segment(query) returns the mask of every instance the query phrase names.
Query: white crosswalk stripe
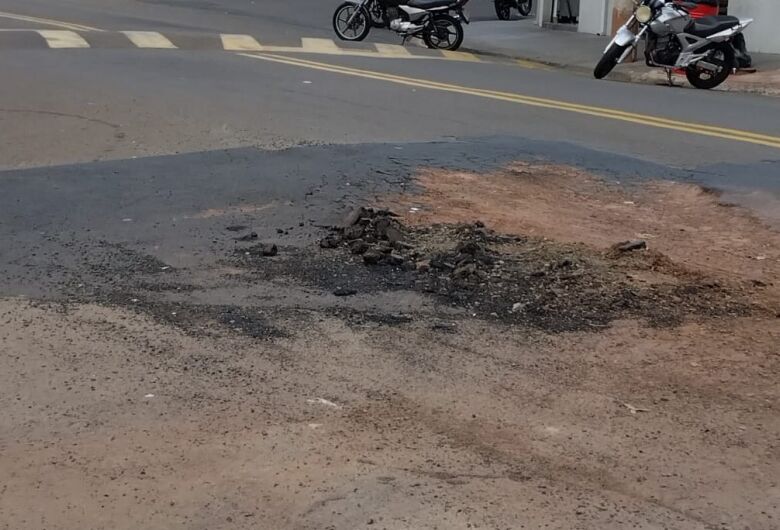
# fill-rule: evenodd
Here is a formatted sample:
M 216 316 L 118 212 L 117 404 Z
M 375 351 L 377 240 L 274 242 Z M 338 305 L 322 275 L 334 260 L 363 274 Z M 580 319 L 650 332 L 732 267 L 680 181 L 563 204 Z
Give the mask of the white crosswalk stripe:
M 259 44 L 255 38 L 249 35 L 235 34 L 221 34 L 221 38 L 223 49 L 229 51 L 263 51 L 263 46 Z
M 314 38 L 301 38 L 302 50 L 317 53 L 339 54 L 343 51 L 332 39 Z
M 90 47 L 89 43 L 76 32 L 67 30 L 37 30 L 37 33 L 41 35 L 46 41 L 49 48 L 55 48 L 59 49 L 70 48 L 88 48 Z
M 151 31 L 123 31 L 122 33 L 126 35 L 129 40 L 138 48 L 171 49 L 175 49 L 177 48 L 170 40 L 160 33 Z
M 385 56 L 392 57 L 409 57 L 413 54 L 405 47 L 400 45 L 378 43 L 373 45 L 379 53 Z

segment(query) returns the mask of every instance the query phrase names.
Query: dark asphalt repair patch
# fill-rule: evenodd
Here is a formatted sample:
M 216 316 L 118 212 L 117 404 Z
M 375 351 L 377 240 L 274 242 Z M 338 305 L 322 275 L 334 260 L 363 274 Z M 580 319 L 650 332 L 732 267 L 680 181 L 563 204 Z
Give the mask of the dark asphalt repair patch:
M 187 271 L 178 271 L 155 257 L 129 248 L 124 245 L 99 241 L 84 253 L 82 265 L 74 270 L 70 279 L 62 285 L 68 303 L 94 303 L 111 307 L 118 307 L 147 315 L 157 322 L 166 325 L 171 325 L 193 335 L 209 335 L 227 330 L 245 335 L 255 339 L 271 339 L 285 336 L 281 330 L 270 324 L 261 308 L 245 307 L 221 304 L 199 304 L 182 301 L 169 301 L 164 295 L 171 293 L 187 293 L 204 288 L 179 280 L 187 275 Z

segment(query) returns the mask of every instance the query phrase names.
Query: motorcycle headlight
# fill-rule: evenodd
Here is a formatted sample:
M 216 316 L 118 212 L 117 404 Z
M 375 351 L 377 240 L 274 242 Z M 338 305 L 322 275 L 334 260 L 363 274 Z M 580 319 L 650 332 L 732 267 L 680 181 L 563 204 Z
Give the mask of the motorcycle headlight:
M 649 22 L 652 18 L 653 13 L 651 8 L 645 5 L 641 5 L 643 6 L 638 7 L 635 13 L 635 17 L 638 22 L 645 24 Z

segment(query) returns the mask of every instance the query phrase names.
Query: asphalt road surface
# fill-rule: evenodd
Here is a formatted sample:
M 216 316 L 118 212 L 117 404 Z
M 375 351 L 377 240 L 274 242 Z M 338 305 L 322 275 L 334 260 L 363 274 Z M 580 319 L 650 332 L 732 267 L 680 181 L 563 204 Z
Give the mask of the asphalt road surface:
M 0 0 L 0 372 L 0 406 L 9 413 L 0 423 L 0 528 L 25 528 L 775 528 L 778 520 L 777 321 L 775 317 L 780 209 L 780 101 L 762 96 L 599 81 L 533 64 L 468 52 L 444 54 L 401 42 L 390 32 L 375 29 L 363 44 L 336 43 L 330 23 L 337 2 L 305 0 Z M 680 288 L 635 304 L 618 295 L 598 307 L 607 320 L 577 313 L 562 324 L 495 324 L 491 319 L 526 306 L 515 297 L 494 311 L 460 298 L 432 301 L 421 287 L 391 274 L 375 285 L 359 271 L 313 261 L 308 250 L 353 206 L 386 201 L 409 212 L 430 211 L 429 225 L 481 219 L 502 232 L 600 248 L 621 237 L 657 240 L 664 257 L 627 272 L 626 280 Z M 278 245 L 280 268 L 246 270 L 234 257 L 237 236 Z M 546 248 L 532 277 L 550 277 L 551 262 L 569 268 L 606 259 L 584 247 Z M 654 323 L 668 301 L 689 308 L 697 324 L 643 327 L 610 308 L 634 307 Z M 604 266 L 598 289 L 584 286 L 580 306 L 608 289 L 621 266 Z M 468 6 L 474 18 L 492 18 L 492 3 L 474 0 Z M 686 297 L 702 288 L 724 289 L 706 304 Z M 504 187 L 505 171 L 538 179 Z M 439 245 L 435 232 L 416 232 L 415 244 Z M 234 337 L 210 331 L 214 322 L 236 331 Z M 333 296 L 346 285 L 357 297 Z M 756 360 L 746 367 L 732 353 Z

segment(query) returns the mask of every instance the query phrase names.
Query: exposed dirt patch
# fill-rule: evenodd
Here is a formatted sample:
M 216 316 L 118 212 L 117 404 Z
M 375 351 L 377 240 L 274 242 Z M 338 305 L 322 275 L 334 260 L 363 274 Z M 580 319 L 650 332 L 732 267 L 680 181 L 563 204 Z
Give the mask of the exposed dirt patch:
M 459 223 L 479 220 L 498 232 L 542 237 L 562 242 L 581 243 L 604 249 L 619 241 L 636 238 L 646 239 L 650 249 L 658 251 L 676 263 L 718 278 L 759 285 L 768 299 L 780 301 L 780 235 L 744 210 L 720 202 L 717 194 L 694 185 L 664 182 L 628 187 L 611 183 L 575 168 L 546 164 L 516 163 L 504 170 L 484 174 L 430 169 L 419 173 L 418 178 L 425 191 L 422 195 L 406 196 L 392 205 L 404 218 L 405 222 L 423 226 L 435 223 Z
M 532 334 L 480 321 L 463 321 L 455 334 L 432 333 L 420 322 L 356 332 L 332 317 L 313 321 L 297 337 L 272 343 L 227 336 L 193 336 L 126 310 L 88 305 L 37 308 L 22 300 L 0 301 L 0 323 L 13 332 L 0 335 L 4 369 L 0 372 L 3 487 L 0 508 L 8 528 L 83 527 L 98 516 L 113 528 L 172 528 L 196 521 L 211 528 L 389 528 L 641 528 L 683 530 L 728 527 L 773 530 L 776 517 L 778 407 L 778 333 L 759 320 L 743 319 L 650 330 L 628 321 L 598 333 Z

